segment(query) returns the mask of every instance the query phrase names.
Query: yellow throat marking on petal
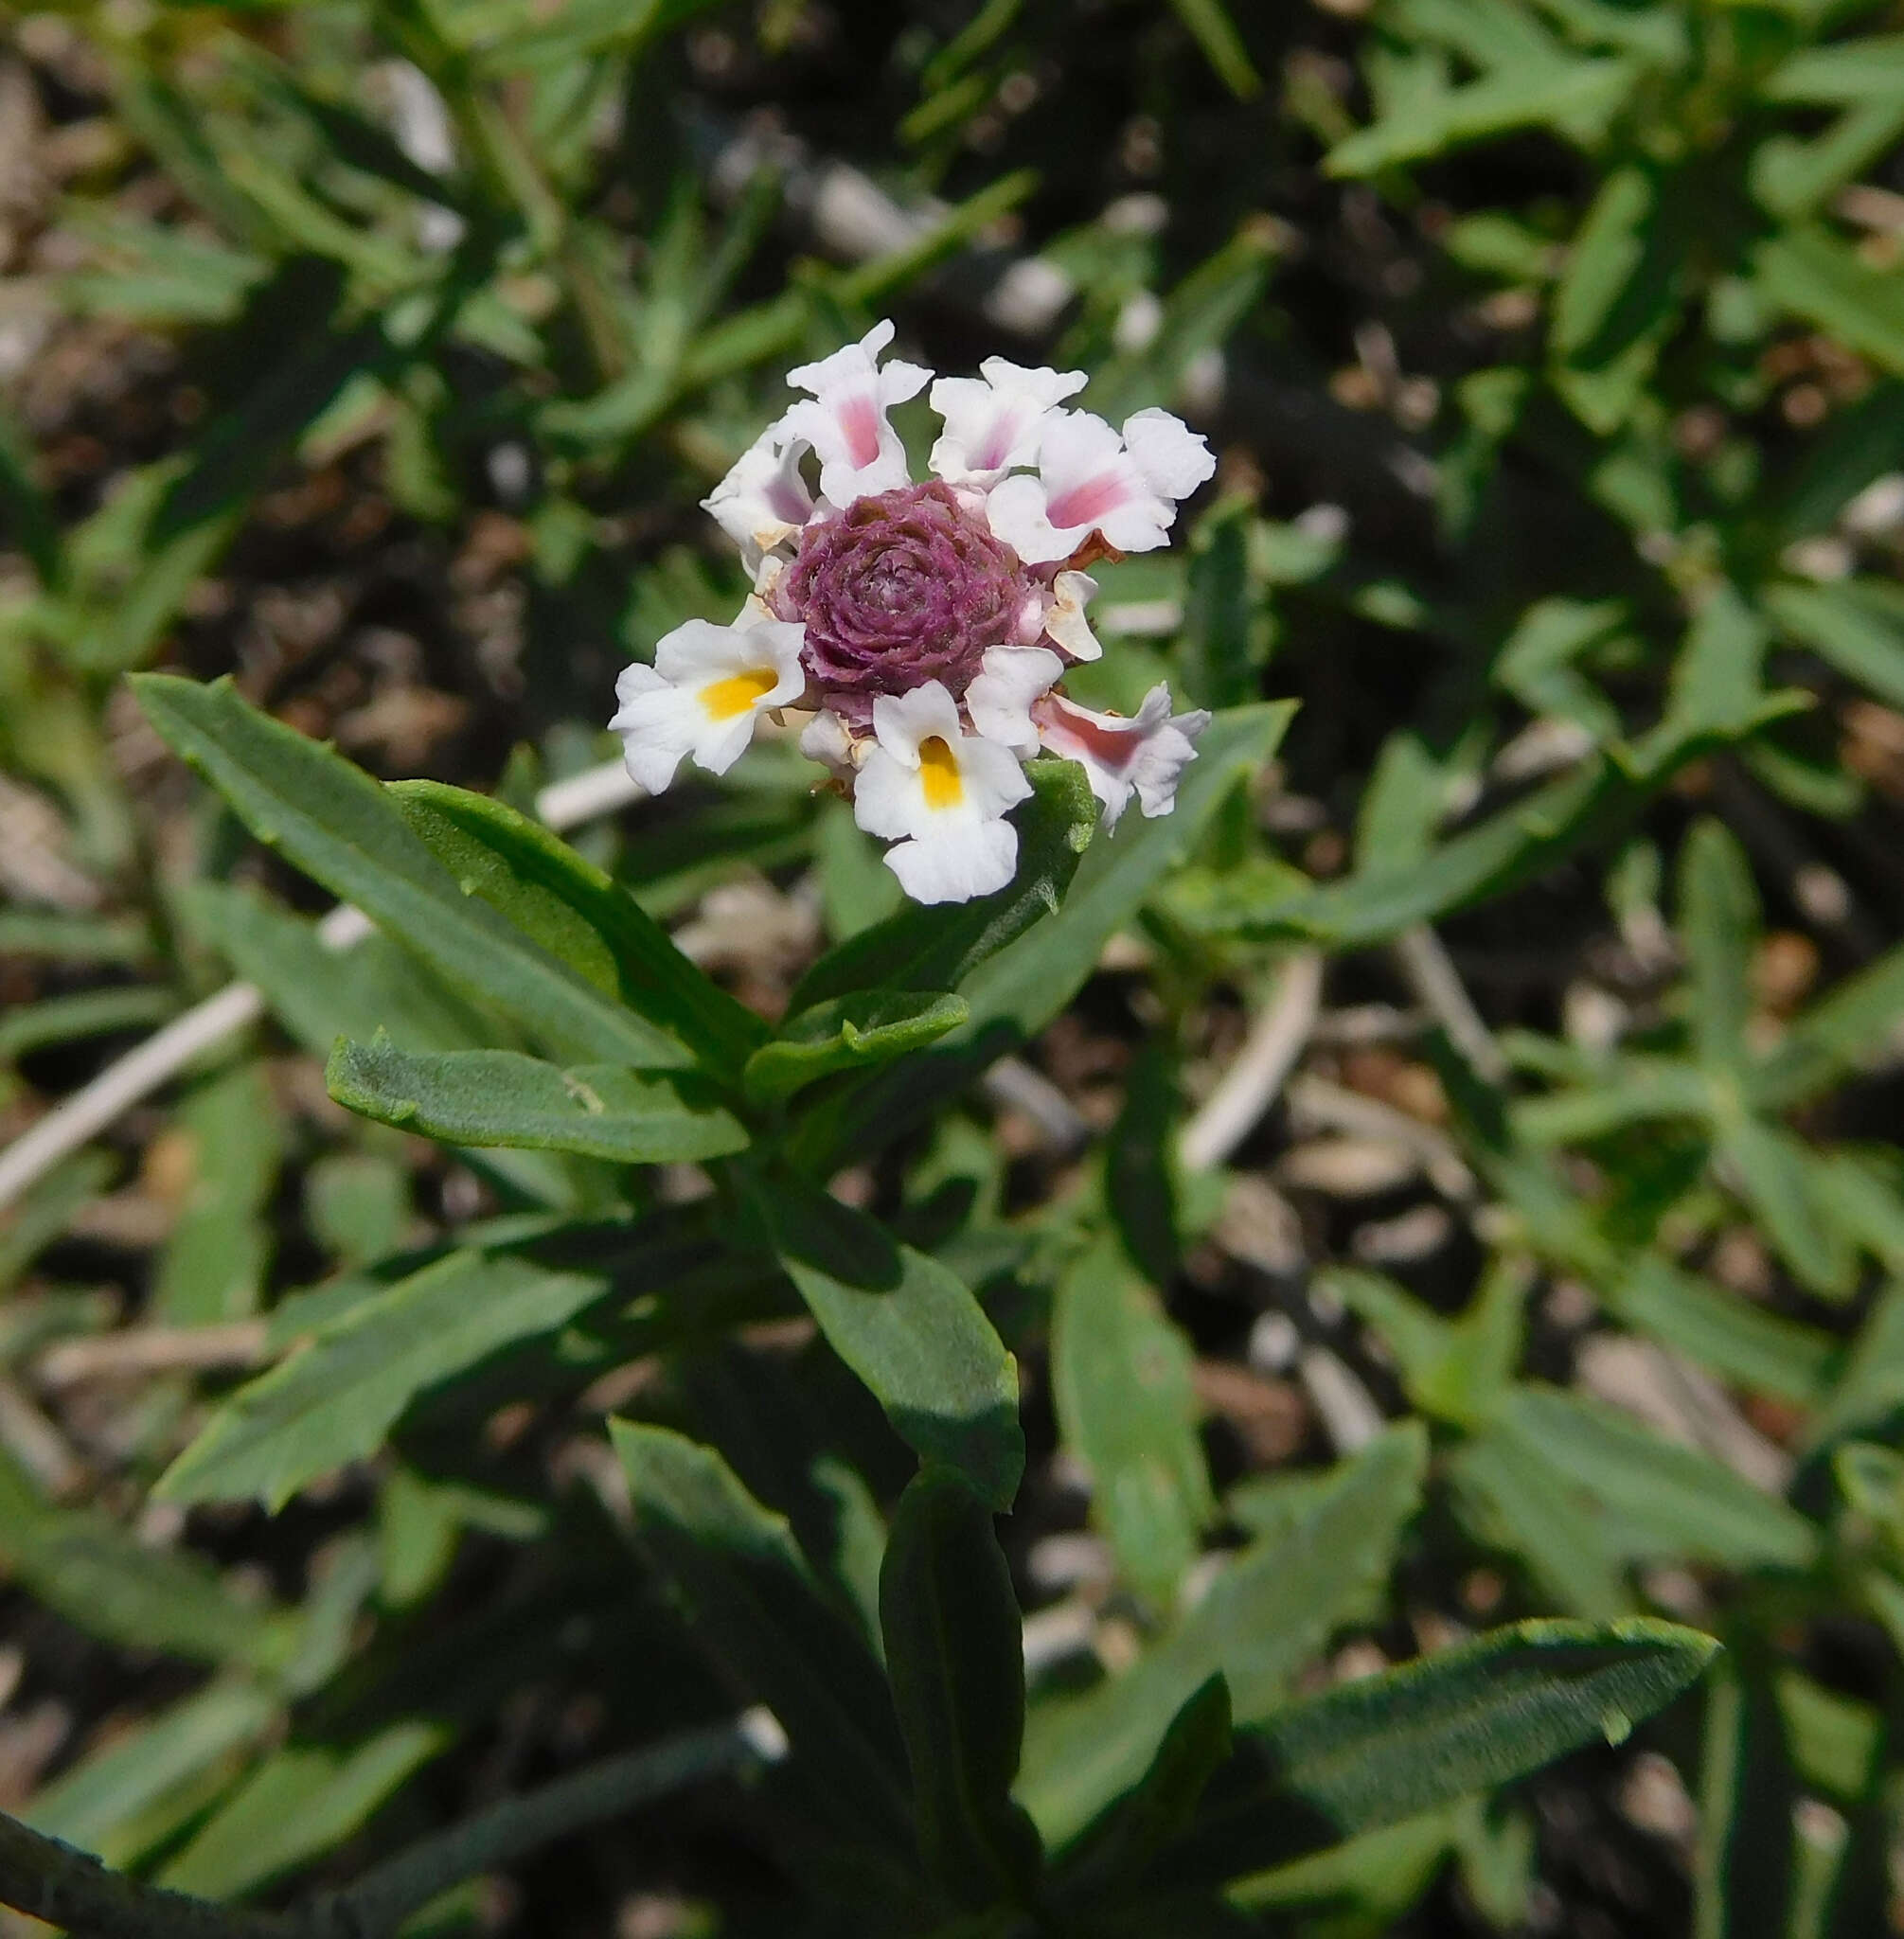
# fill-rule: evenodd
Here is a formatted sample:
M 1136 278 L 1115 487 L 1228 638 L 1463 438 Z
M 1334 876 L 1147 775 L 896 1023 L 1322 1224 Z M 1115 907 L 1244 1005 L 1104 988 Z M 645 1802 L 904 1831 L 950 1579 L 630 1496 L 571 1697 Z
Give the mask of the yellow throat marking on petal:
M 712 683 L 702 689 L 700 699 L 709 717 L 716 721 L 729 720 L 751 710 L 762 697 L 777 685 L 780 677 L 775 667 L 769 667 L 751 669 Z
M 939 811 L 958 808 L 964 799 L 964 783 L 956 756 L 946 738 L 931 735 L 918 745 L 919 769 L 925 803 L 929 809 Z

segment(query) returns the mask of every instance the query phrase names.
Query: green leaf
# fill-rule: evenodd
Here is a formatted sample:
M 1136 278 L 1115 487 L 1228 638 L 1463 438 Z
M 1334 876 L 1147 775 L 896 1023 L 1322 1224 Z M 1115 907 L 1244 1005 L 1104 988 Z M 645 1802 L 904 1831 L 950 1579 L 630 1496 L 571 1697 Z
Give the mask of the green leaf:
M 1317 1283 L 1378 1330 L 1395 1356 L 1405 1387 L 1414 1405 L 1432 1417 L 1469 1426 L 1488 1415 L 1510 1380 L 1521 1354 L 1529 1270 L 1512 1257 L 1503 1257 L 1490 1267 L 1468 1310 L 1451 1322 L 1381 1275 L 1333 1267 L 1317 1273 Z
M 1702 1123 L 1714 1110 L 1714 1084 L 1697 1067 L 1680 1058 L 1620 1057 L 1593 1074 L 1591 1084 L 1515 1103 L 1510 1113 L 1515 1135 L 1532 1145 L 1548 1146 L 1592 1140 L 1638 1123 L 1682 1118 Z
M 1398 163 L 1422 159 L 1520 127 L 1557 127 L 1577 138 L 1601 126 L 1629 96 L 1637 76 L 1635 62 L 1616 58 L 1547 62 L 1501 69 L 1459 88 L 1421 86 L 1407 102 L 1332 148 L 1324 166 L 1330 176 L 1369 176 Z
M 1260 691 L 1261 671 L 1269 651 L 1266 603 L 1251 574 L 1250 544 L 1255 514 L 1254 499 L 1238 495 L 1220 502 L 1197 526 L 1191 541 L 1183 649 L 1189 700 L 1210 708 L 1226 708 L 1245 703 Z
M 1628 1579 L 1628 1560 L 1603 1505 L 1545 1458 L 1530 1458 L 1522 1436 L 1485 1426 L 1450 1453 L 1445 1472 L 1457 1514 L 1480 1542 L 1516 1557 L 1546 1598 L 1574 1614 L 1606 1621 L 1632 1611 L 1636 1602 Z
M 1130 1260 L 1157 1286 L 1168 1286 L 1182 1267 L 1181 1198 L 1176 1148 L 1181 1114 L 1172 1057 L 1165 1045 L 1154 1041 L 1139 1050 L 1126 1079 L 1125 1103 L 1105 1147 L 1103 1190 L 1107 1212 Z
M 1198 1406 L 1191 1379 L 1191 1349 L 1112 1242 L 1102 1239 L 1080 1256 L 1060 1280 L 1053 1307 L 1051 1379 L 1064 1445 L 1091 1473 L 1093 1521 L 1110 1542 L 1126 1578 L 1155 1605 L 1166 1610 L 1199 1549 L 1199 1534 L 1211 1519 L 1214 1503 L 1198 1432 Z
M 1736 839 L 1717 821 L 1704 818 L 1694 827 L 1682 851 L 1679 877 L 1679 926 L 1690 964 L 1689 1029 L 1700 1061 L 1713 1070 L 1735 1071 L 1746 1061 L 1745 1032 L 1753 1004 L 1746 974 L 1760 927 L 1759 902 L 1747 860 Z
M 1158 1854 L 1189 1829 L 1202 1794 L 1234 1748 L 1228 1686 L 1219 1672 L 1199 1686 L 1175 1714 L 1152 1761 L 1138 1783 L 1107 1807 L 1069 1847 L 1054 1885 L 1054 1896 L 1066 1905 L 1093 1899 L 1109 1899 L 1147 1869 Z
M 456 1145 L 557 1150 L 625 1164 L 691 1162 L 732 1154 L 749 1143 L 744 1128 L 723 1109 L 691 1101 L 686 1084 L 665 1076 L 642 1076 L 610 1064 L 561 1068 L 518 1053 L 492 1049 L 415 1055 L 401 1050 L 382 1035 L 368 1044 L 339 1042 L 329 1060 L 326 1082 L 334 1100 L 369 1119 Z
M 694 1638 L 756 1698 L 769 1704 L 793 1742 L 792 1778 L 840 1833 L 890 1853 L 913 1853 L 906 1751 L 884 1676 L 866 1641 L 844 1613 L 815 1591 L 786 1521 L 759 1504 L 718 1453 L 664 1428 L 615 1418 L 609 1428 L 631 1489 L 640 1538 L 654 1556 L 690 1622 Z
M 245 1317 L 258 1309 L 270 1260 L 271 1234 L 263 1216 L 277 1183 L 280 1157 L 278 1108 L 259 1064 L 246 1061 L 192 1094 L 180 1113 L 178 1129 L 189 1142 L 190 1183 L 178 1219 L 160 1254 L 151 1299 L 155 1315 L 173 1325 L 195 1325 Z
M 1234 1557 L 1204 1595 L 1130 1670 L 1082 1695 L 1035 1705 L 1028 1722 L 1020 1794 L 1050 1846 L 1068 1843 L 1109 1802 L 1139 1782 L 1183 1701 L 1214 1674 L 1226 1677 L 1237 1718 L 1255 1721 L 1271 1713 L 1296 1673 L 1340 1626 L 1371 1614 L 1381 1600 L 1399 1531 L 1417 1507 L 1427 1456 L 1427 1433 L 1417 1421 L 1386 1432 L 1327 1477 L 1327 1485 L 1305 1501 L 1294 1523 L 1275 1539 L 1253 1545 Z
M 1024 1444 L 1018 1414 L 1018 1370 L 974 1296 L 950 1270 L 926 1254 L 899 1246 L 875 1221 L 790 1176 L 767 1176 L 752 1181 L 756 1202 L 764 1216 L 776 1253 L 834 1351 L 877 1397 L 897 1432 L 925 1460 L 943 1462 L 966 1476 L 982 1499 L 1000 1510 L 1008 1509 L 1023 1474 Z
M 513 1342 L 554 1331 L 608 1290 L 605 1281 L 572 1273 L 552 1273 L 520 1258 L 464 1252 L 450 1254 L 382 1291 L 355 1303 L 305 1348 L 234 1394 L 166 1472 L 155 1492 L 181 1503 L 254 1498 L 275 1512 L 309 1482 L 350 1461 L 373 1454 L 416 1396 L 462 1373 Z
M 1765 605 L 1784 632 L 1815 650 L 1832 666 L 1893 706 L 1904 705 L 1904 603 L 1896 588 L 1881 581 L 1856 580 L 1826 585 L 1782 583 L 1768 589 Z
M 928 1871 L 952 1904 L 977 1911 L 1002 1898 L 1023 1900 L 1034 1886 L 1041 1858 L 1037 1832 L 1010 1794 L 1019 1761 L 1024 1717 L 1024 1679 L 1021 1615 L 1006 1564 L 992 1529 L 990 1513 L 957 1475 L 928 1468 L 907 1487 L 893 1522 L 880 1576 L 880 1610 L 888 1673 L 911 1767 L 919 1846 Z
M 351 1836 L 422 1766 L 447 1747 L 447 1734 L 440 1726 L 418 1721 L 398 1722 L 351 1751 L 294 1747 L 280 1751 L 262 1765 L 159 1876 L 169 1889 L 212 1897 L 237 1897 L 312 1860 Z
M 1683 205 L 1688 187 L 1635 166 L 1613 170 L 1603 182 L 1575 240 L 1554 297 L 1552 345 L 1557 358 L 1556 386 L 1581 420 L 1604 437 L 1627 421 L 1642 396 L 1660 346 L 1676 320 L 1684 252 Z
M 366 1041 L 383 1029 L 405 1049 L 422 1051 L 477 1047 L 484 1023 L 419 964 L 376 932 L 346 951 L 326 947 L 315 922 L 294 915 L 252 888 L 227 883 L 196 882 L 183 890 L 181 903 L 190 932 L 222 955 L 242 977 L 259 987 L 273 1014 L 298 1044 L 318 1057 L 327 1057 L 339 1036 Z
M 218 1681 L 87 1754 L 35 1796 L 24 1818 L 33 1828 L 94 1854 L 112 1865 L 122 1868 L 141 1858 L 171 1827 L 162 1822 L 168 1804 L 182 1798 L 189 1817 L 201 1806 L 200 1786 L 224 1772 L 265 1735 L 282 1713 L 276 1695 L 250 1681 Z
M 974 1037 L 995 1023 L 1008 1023 L 1026 1041 L 1064 1009 L 1088 979 L 1110 938 L 1132 920 L 1150 895 L 1193 854 L 1217 810 L 1245 778 L 1258 773 L 1273 755 L 1295 711 L 1292 703 L 1279 702 L 1233 709 L 1216 718 L 1197 742 L 1197 756 L 1182 778 L 1172 814 L 1153 819 L 1128 813 L 1110 833 L 1100 831 L 1079 865 L 1056 918 L 1019 938 L 957 985 L 972 1007 L 966 1032 Z
M 1799 1281 L 1824 1298 L 1846 1298 L 1856 1282 L 1856 1254 L 1833 1222 L 1822 1216 L 1812 1177 L 1815 1160 L 1809 1148 L 1781 1126 L 1740 1114 L 1723 1128 L 1717 1148 L 1765 1234 Z
M 375 931 L 346 951 L 328 948 L 316 923 L 292 915 L 252 891 L 226 884 L 189 884 L 181 898 L 187 924 L 261 991 L 273 1014 L 294 1040 L 318 1058 L 328 1058 L 340 1036 L 362 1041 L 385 1031 L 400 1049 L 418 1052 L 475 1049 L 493 1032 L 427 969 Z M 577 1178 L 578 1167 L 542 1153 L 498 1150 L 475 1163 L 536 1202 L 574 1210 L 581 1205 L 588 1182 Z
M 1757 287 L 1771 304 L 1802 317 L 1891 372 L 1904 371 L 1904 288 L 1894 274 L 1867 266 L 1848 248 L 1817 225 L 1787 226 L 1758 246 L 1753 263 Z
M 1670 1701 L 1700 1675 L 1719 1646 L 1711 1638 L 1675 1626 L 1637 1619 L 1607 1625 L 1537 1621 L 1516 1625 L 1397 1670 L 1351 1682 L 1281 1711 L 1261 1729 L 1239 1736 L 1237 1754 L 1213 1783 L 1194 1830 L 1158 1869 L 1164 1879 L 1213 1883 L 1298 1858 L 1379 1826 L 1396 1823 L 1532 1772 L 1576 1747 L 1625 1740 L 1635 1723 Z
M 778 1102 L 827 1075 L 883 1063 L 934 1041 L 968 1020 L 969 1007 L 963 998 L 944 992 L 891 990 L 863 992 L 817 1004 L 785 1021 L 776 1038 L 750 1056 L 742 1073 L 745 1093 L 756 1105 Z
M 86 1633 L 133 1650 L 156 1651 L 192 1661 L 271 1668 L 282 1662 L 292 1639 L 292 1622 L 283 1612 L 247 1603 L 230 1592 L 203 1560 L 187 1551 L 146 1548 L 103 1513 L 45 1507 L 9 1472 L 10 1457 L 0 1455 L 0 1487 L 18 1499 L 4 1502 L 7 1514 L 0 1525 L 0 1557 L 24 1588 Z
M 1250 99 L 1260 92 L 1262 83 L 1248 57 L 1241 38 L 1219 0 L 1170 0 L 1175 11 L 1198 43 L 1216 74 L 1237 99 Z
M 1698 1939 L 1786 1939 L 1793 1879 L 1793 1812 L 1796 1791 L 1778 1703 L 1768 1680 L 1727 1663 L 1717 1668 L 1707 1694 L 1695 1875 L 1695 1930 Z
M 730 1076 L 769 1033 L 762 1022 L 706 976 L 625 890 L 543 827 L 497 800 L 426 780 L 394 783 L 389 791 L 411 827 L 457 881 L 464 893 L 482 898 L 591 983 L 691 1047 L 716 1071 Z
M 214 398 L 215 414 L 196 449 L 191 466 L 169 489 L 151 524 L 151 542 L 155 548 L 210 521 L 227 519 L 240 511 L 301 432 L 324 410 L 350 376 L 382 361 L 387 349 L 379 320 L 339 329 L 330 320 L 343 293 L 345 274 L 341 264 L 315 256 L 293 256 L 249 294 L 243 317 L 221 338 L 220 370 L 252 377 L 242 393 Z M 216 388 L 229 392 L 236 387 L 222 377 Z
M 1808 1520 L 1703 1453 L 1667 1442 L 1632 1418 L 1603 1403 L 1536 1382 L 1516 1387 L 1496 1414 L 1496 1431 L 1513 1438 L 1529 1460 L 1544 1461 L 1593 1499 L 1618 1551 L 1633 1560 L 1685 1556 L 1729 1567 L 1803 1568 L 1817 1554 L 1818 1535 Z
M 478 898 L 470 898 L 410 828 L 386 791 L 342 758 L 247 705 L 225 682 L 205 687 L 172 676 L 137 676 L 134 692 L 156 728 L 225 798 L 253 833 L 382 925 L 461 993 L 501 1008 L 525 1029 L 565 1054 L 646 1067 L 675 1067 L 689 1061 L 688 1052 L 575 973 Z
M 1790 1106 L 1807 1101 L 1839 1077 L 1878 1061 L 1895 1036 L 1904 1008 L 1904 947 L 1899 947 L 1841 983 L 1795 1022 L 1779 1046 L 1752 1080 L 1752 1098 L 1763 1108 Z

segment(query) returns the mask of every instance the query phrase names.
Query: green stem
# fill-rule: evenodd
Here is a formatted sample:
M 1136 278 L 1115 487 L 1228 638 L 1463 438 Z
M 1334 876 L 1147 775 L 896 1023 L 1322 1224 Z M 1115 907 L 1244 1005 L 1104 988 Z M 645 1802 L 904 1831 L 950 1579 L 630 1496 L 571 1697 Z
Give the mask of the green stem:
M 98 1859 L 0 1814 L 0 1902 L 48 1924 L 94 1939 L 293 1939 L 295 1928 L 284 1918 L 228 1908 L 132 1880 L 106 1868 Z
M 356 1939 L 379 1939 L 451 1887 L 508 1862 L 575 1830 L 613 1819 L 690 1784 L 749 1769 L 759 1759 L 743 1727 L 738 1723 L 687 1733 L 646 1748 L 606 1759 L 521 1796 L 510 1798 L 388 1859 L 344 1890 L 313 1902 L 300 1925 L 309 1934 L 342 1933 Z

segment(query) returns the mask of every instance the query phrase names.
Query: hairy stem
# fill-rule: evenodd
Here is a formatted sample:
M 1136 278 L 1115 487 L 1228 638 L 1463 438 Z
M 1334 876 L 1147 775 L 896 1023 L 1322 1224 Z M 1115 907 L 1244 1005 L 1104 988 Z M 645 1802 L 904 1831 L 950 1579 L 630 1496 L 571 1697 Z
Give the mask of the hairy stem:
M 342 1891 L 313 1902 L 298 1926 L 315 1939 L 381 1939 L 415 1912 L 456 1884 L 505 1864 L 573 1831 L 612 1819 L 690 1784 L 750 1768 L 762 1758 L 756 1733 L 746 1720 L 685 1734 L 646 1748 L 608 1758 L 528 1793 L 507 1799 L 388 1859 Z
M 88 1939 L 290 1939 L 294 1928 L 283 1918 L 222 1906 L 132 1880 L 105 1867 L 98 1859 L 0 1814 L 0 1903 Z

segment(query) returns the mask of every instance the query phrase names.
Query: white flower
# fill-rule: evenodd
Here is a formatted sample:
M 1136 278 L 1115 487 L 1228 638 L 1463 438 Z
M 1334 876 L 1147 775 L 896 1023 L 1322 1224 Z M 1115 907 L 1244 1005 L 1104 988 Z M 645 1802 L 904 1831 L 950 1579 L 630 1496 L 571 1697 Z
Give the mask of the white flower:
M 1046 694 L 1064 670 L 1061 657 L 1045 648 L 989 648 L 983 656 L 982 670 L 970 684 L 965 699 L 967 710 L 977 733 L 987 740 L 995 742 L 1025 756 L 1036 755 L 1040 746 L 1039 731 L 1030 715 L 1031 703 Z
M 966 900 L 1000 890 L 1011 881 L 1017 865 L 1018 833 L 1002 816 L 1032 790 L 1011 750 L 963 731 L 957 704 L 942 683 L 930 681 L 901 696 L 880 696 L 873 704 L 876 742 L 858 773 L 854 815 L 862 829 L 886 839 L 903 838 L 884 857 L 909 897 L 922 903 Z
M 930 405 L 945 421 L 946 429 L 933 448 L 929 466 L 937 476 L 953 485 L 988 486 L 1003 478 L 1012 467 L 1035 463 L 1044 419 L 1052 408 L 1082 388 L 1088 380 L 1083 372 L 1058 372 L 1047 367 L 1026 368 L 994 356 L 981 364 L 982 380 L 945 377 L 933 384 Z
M 1172 811 L 1179 776 L 1195 755 L 1194 738 L 1210 723 L 1211 714 L 1201 710 L 1172 718 L 1169 688 L 1162 683 L 1150 689 L 1134 718 L 1091 711 L 1055 693 L 1036 703 L 1034 713 L 1043 746 L 1052 753 L 1081 763 L 1093 792 L 1103 805 L 1104 827 L 1113 827 L 1134 792 L 1147 818 Z
M 1108 422 L 1089 413 L 1055 410 L 1047 415 L 1040 440 L 1038 479 L 1011 476 L 994 488 L 987 503 L 990 527 L 1031 565 L 1067 559 L 1094 530 L 1120 552 L 1138 552 L 1164 546 L 1178 503 L 1213 475 L 1216 465 L 1205 441 L 1167 412 L 1147 409 L 1127 420 L 1121 436 Z
M 792 406 L 781 421 L 784 429 L 809 442 L 821 457 L 820 489 L 834 505 L 845 506 L 856 498 L 900 487 L 911 482 L 905 452 L 885 416 L 890 406 L 916 397 L 932 378 L 931 370 L 896 360 L 881 367 L 876 360 L 895 335 L 893 323 L 882 320 L 862 341 L 825 359 L 790 371 L 787 382 L 814 395 Z
M 803 727 L 798 743 L 801 752 L 809 758 L 827 766 L 841 779 L 851 780 L 856 771 L 858 743 L 843 720 L 829 709 L 822 709 Z
M 616 685 L 620 707 L 609 726 L 623 738 L 625 763 L 632 778 L 652 794 L 668 787 L 683 756 L 691 754 L 697 764 L 713 774 L 724 774 L 746 749 L 760 714 L 796 700 L 807 684 L 800 657 L 805 630 L 798 624 L 774 620 L 731 628 L 696 618 L 672 631 L 657 644 L 654 666 L 636 664 L 625 668 Z
M 1102 648 L 1090 624 L 1085 609 L 1098 589 L 1096 581 L 1082 572 L 1059 571 L 1053 580 L 1053 602 L 1043 620 L 1043 632 L 1075 661 L 1094 661 L 1101 657 Z
M 815 513 L 815 501 L 799 471 L 800 458 L 810 446 L 806 438 L 791 434 L 784 417 L 758 438 L 701 505 L 739 546 L 750 568 L 756 565 L 761 556 L 803 527 Z

